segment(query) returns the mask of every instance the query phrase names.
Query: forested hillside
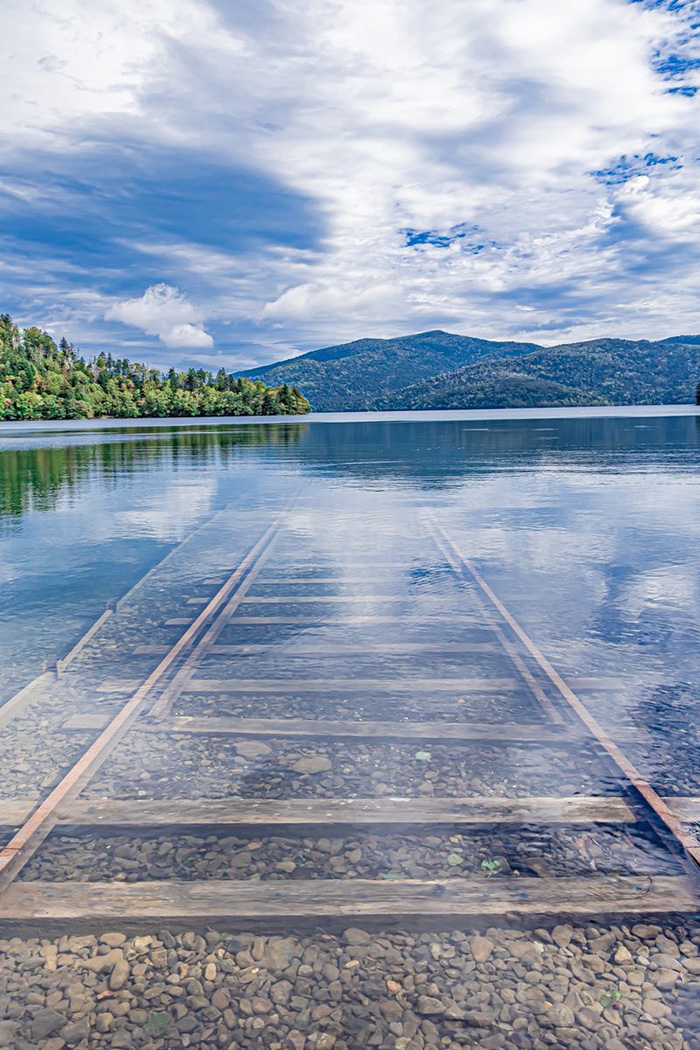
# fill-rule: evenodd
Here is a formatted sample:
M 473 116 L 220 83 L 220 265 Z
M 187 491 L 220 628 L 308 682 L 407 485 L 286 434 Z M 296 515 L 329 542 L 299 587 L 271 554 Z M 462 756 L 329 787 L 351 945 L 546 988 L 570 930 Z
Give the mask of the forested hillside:
M 294 382 L 303 388 L 314 410 L 411 409 L 565 406 L 645 403 L 692 403 L 700 376 L 700 336 L 685 336 L 654 342 L 604 338 L 581 343 L 544 347 L 526 343 L 491 342 L 436 331 L 388 340 L 363 340 L 317 351 L 244 374 L 274 382 Z
M 692 402 L 700 373 L 700 343 L 665 341 L 656 342 L 601 339 L 582 343 L 542 348 L 514 360 L 499 359 L 460 369 L 407 388 L 391 400 L 387 399 L 377 407 L 438 409 L 472 407 L 476 408 L 575 405 L 671 404 Z
M 91 362 L 86 362 L 64 338 L 58 346 L 48 334 L 33 326 L 20 332 L 6 313 L 0 317 L 0 420 L 81 419 L 101 417 L 133 418 L 149 417 L 287 415 L 308 413 L 309 403 L 296 388 L 285 385 L 270 388 L 264 382 L 235 377 L 222 369 L 214 375 L 201 369 L 179 373 L 172 369 L 165 374 L 144 365 L 102 354 Z
M 412 384 L 481 360 L 496 357 L 519 356 L 537 348 L 535 344 L 487 341 L 438 331 L 432 331 L 394 339 L 366 339 L 314 351 L 289 360 L 241 373 L 250 378 L 261 379 L 274 384 L 283 383 L 300 385 L 316 411 L 355 411 L 378 408 L 380 401 L 392 403 L 394 394 Z

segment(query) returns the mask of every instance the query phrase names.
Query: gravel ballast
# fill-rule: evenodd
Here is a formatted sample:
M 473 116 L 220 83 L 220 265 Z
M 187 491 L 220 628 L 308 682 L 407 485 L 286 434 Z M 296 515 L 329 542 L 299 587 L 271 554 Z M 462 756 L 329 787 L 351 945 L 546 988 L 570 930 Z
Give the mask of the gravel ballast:
M 469 796 L 507 797 L 618 793 L 618 783 L 598 757 L 586 747 L 578 746 L 574 757 L 571 749 L 549 746 L 546 751 L 525 746 L 409 744 L 320 742 L 309 745 L 268 738 L 253 758 L 245 757 L 249 743 L 225 737 L 180 737 L 172 739 L 135 731 L 115 750 L 108 766 L 100 770 L 85 792 L 87 797 L 156 798 L 328 798 L 406 796 L 464 797 Z
M 642 827 L 594 826 L 551 828 L 522 825 L 515 829 L 432 829 L 421 834 L 351 834 L 344 837 L 279 834 L 182 834 L 162 832 L 158 836 L 73 834 L 53 833 L 21 873 L 24 880 L 100 882 L 181 879 L 187 880 L 406 879 L 478 878 L 498 881 L 510 875 L 570 877 L 601 874 L 673 875 L 682 873 L 680 862 Z

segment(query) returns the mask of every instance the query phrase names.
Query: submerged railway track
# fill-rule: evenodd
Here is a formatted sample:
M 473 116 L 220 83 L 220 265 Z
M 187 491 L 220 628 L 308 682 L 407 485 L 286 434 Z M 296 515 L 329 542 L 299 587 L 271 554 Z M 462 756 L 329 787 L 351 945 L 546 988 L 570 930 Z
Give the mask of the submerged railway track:
M 585 691 L 615 689 L 611 678 L 564 680 L 467 558 L 449 529 L 428 515 L 406 524 L 406 559 L 396 560 L 396 536 L 384 537 L 381 521 L 354 520 L 351 541 L 334 547 L 321 522 L 300 524 L 293 503 L 260 512 L 237 530 L 235 509 L 216 517 L 224 536 L 198 529 L 202 571 L 189 574 L 167 612 L 140 632 L 135 612 L 129 651 L 103 649 L 104 622 L 97 623 L 56 671 L 55 731 L 74 744 L 71 761 L 36 798 L 10 794 L 0 800 L 0 825 L 8 829 L 0 856 L 0 928 L 48 930 L 115 924 L 248 928 L 251 923 L 280 928 L 361 924 L 476 924 L 496 918 L 637 916 L 700 911 L 697 865 L 700 853 L 691 825 L 700 818 L 700 797 L 664 797 L 649 784 L 624 749 L 645 735 L 629 727 L 611 736 L 586 707 Z M 127 837 L 142 841 L 187 840 L 204 854 L 229 841 L 229 855 L 205 877 L 153 877 L 154 866 L 109 867 L 110 842 Z M 545 858 L 538 871 L 503 855 L 502 843 L 533 832 L 543 841 L 566 842 L 567 863 Z M 612 842 L 632 842 L 623 862 L 607 851 L 603 863 L 576 856 L 577 843 L 610 832 Z M 41 688 L 0 709 L 0 720 L 42 718 Z M 377 870 L 383 841 L 393 850 L 409 837 L 415 858 L 402 869 Z M 88 840 L 95 864 L 77 879 L 70 852 Z M 354 845 L 341 866 L 319 862 L 328 842 Z M 271 842 L 283 857 L 267 870 L 239 857 L 269 851 Z M 157 568 L 139 594 L 159 585 Z

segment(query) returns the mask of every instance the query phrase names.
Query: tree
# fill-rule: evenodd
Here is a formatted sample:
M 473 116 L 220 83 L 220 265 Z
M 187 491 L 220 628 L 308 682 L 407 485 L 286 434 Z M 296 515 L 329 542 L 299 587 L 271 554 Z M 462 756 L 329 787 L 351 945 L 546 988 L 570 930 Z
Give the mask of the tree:
M 47 333 L 32 326 L 20 333 L 8 313 L 0 316 L 0 420 L 84 418 L 104 417 L 133 418 L 148 416 L 246 415 L 301 414 L 309 412 L 309 404 L 296 388 L 267 386 L 264 382 L 239 379 L 222 369 L 214 376 L 205 370 L 191 368 L 180 374 L 173 368 L 164 374 L 143 364 L 101 353 L 88 364 L 65 338 L 57 345 Z

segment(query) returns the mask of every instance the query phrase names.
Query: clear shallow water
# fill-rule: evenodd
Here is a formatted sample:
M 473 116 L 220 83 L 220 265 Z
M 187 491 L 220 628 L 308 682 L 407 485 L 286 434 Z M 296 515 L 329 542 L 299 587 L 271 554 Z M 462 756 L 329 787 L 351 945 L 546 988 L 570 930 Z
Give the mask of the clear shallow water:
M 473 578 L 453 572 L 455 550 L 465 557 L 663 798 L 700 796 L 697 703 L 700 657 L 698 538 L 700 527 L 700 420 L 694 413 L 637 410 L 624 416 L 467 414 L 284 423 L 85 428 L 0 432 L 0 696 L 6 698 L 74 643 L 111 600 L 122 596 L 170 551 L 175 553 L 132 594 L 25 721 L 2 731 L 3 799 L 41 798 L 92 740 L 96 731 L 62 732 L 67 714 L 108 717 L 117 711 L 273 520 L 282 515 L 279 535 L 239 606 L 171 710 L 178 718 L 278 718 L 279 733 L 247 753 L 237 735 L 170 738 L 131 733 L 86 791 L 89 798 L 150 799 L 409 799 L 419 827 L 323 832 L 240 837 L 205 826 L 184 839 L 160 829 L 119 839 L 54 834 L 22 874 L 26 880 L 133 881 L 170 878 L 235 880 L 488 879 L 682 874 L 685 863 L 653 822 L 544 825 L 531 815 L 522 825 L 471 828 L 432 820 L 436 804 L 455 798 L 618 798 L 627 791 L 616 771 L 592 744 L 539 746 L 538 735 L 576 722 L 525 651 L 517 650 L 545 693 L 545 703 L 529 686 L 494 631 Z M 420 723 L 413 739 L 287 739 L 285 721 Z M 638 1024 L 656 1024 L 629 991 L 634 1008 L 625 1022 L 627 1045 L 667 1045 Z M 444 723 L 488 727 L 484 740 L 445 744 L 439 732 Z M 673 1001 L 672 1022 L 686 1028 L 698 997 L 690 975 L 683 974 L 684 1003 Z M 492 728 L 533 730 L 530 741 L 499 741 Z M 595 1040 L 574 1009 L 572 1028 Z M 446 550 L 434 533 L 436 523 L 452 543 Z M 696 927 L 676 939 L 692 946 Z
M 608 666 L 645 680 L 644 697 L 653 693 L 649 671 L 659 687 L 679 695 L 698 681 L 698 534 L 700 530 L 700 420 L 696 414 L 659 417 L 655 408 L 645 416 L 602 418 L 577 412 L 570 418 L 510 419 L 499 413 L 491 421 L 441 414 L 439 421 L 365 421 L 339 425 L 323 422 L 256 425 L 165 425 L 155 428 L 74 425 L 69 431 L 45 433 L 16 428 L 0 430 L 0 696 L 6 696 L 40 670 L 41 662 L 61 655 L 111 599 L 119 597 L 172 547 L 215 511 L 241 495 L 282 496 L 303 479 L 309 511 L 332 493 L 336 536 L 346 528 L 344 513 L 380 512 L 387 520 L 426 505 L 445 512 L 468 540 L 469 551 L 502 596 L 517 604 L 520 618 L 552 658 L 565 658 L 569 667 Z

